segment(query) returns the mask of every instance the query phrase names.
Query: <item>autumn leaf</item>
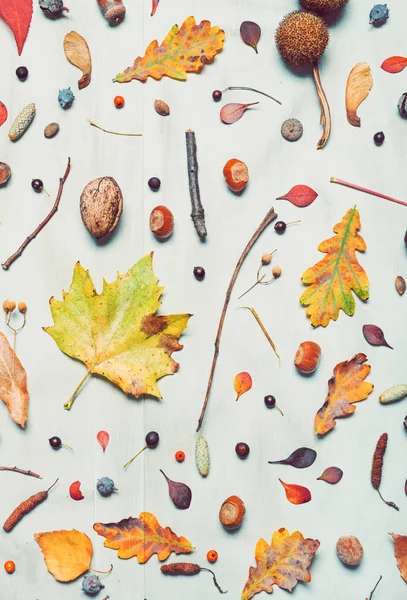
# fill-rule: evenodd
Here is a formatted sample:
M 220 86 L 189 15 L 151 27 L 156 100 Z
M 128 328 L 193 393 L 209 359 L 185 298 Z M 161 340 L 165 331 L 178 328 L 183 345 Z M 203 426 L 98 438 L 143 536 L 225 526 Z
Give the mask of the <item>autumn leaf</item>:
M 311 576 L 308 569 L 320 545 L 319 541 L 308 538 L 304 539 L 303 535 L 297 531 L 290 535 L 287 529 L 281 528 L 273 534 L 271 546 L 262 538 L 257 543 L 255 553 L 256 567 L 250 567 L 248 580 L 242 592 L 242 600 L 250 600 L 254 595 L 263 591 L 273 593 L 273 584 L 291 592 L 299 581 L 306 583 L 311 582 Z
M 34 537 L 41 549 L 49 572 L 53 575 L 56 580 L 62 582 L 67 582 L 75 580 L 89 569 L 93 551 L 92 543 L 89 537 L 85 534 L 74 529 L 69 531 L 63 530 L 34 534 Z
M 28 405 L 29 395 L 27 389 L 27 381 L 26 372 L 4 334 L 0 332 L 0 397 L 6 405 L 10 415 L 14 422 L 24 428 L 28 417 Z
M 149 77 L 158 80 L 165 76 L 180 80 L 186 80 L 186 74 L 191 72 L 200 73 L 206 63 L 212 62 L 216 54 L 222 50 L 224 43 L 225 32 L 217 26 L 211 27 L 210 21 L 204 20 L 197 25 L 194 17 L 190 16 L 184 22 L 180 29 L 178 25 L 173 26 L 160 46 L 156 40 L 152 41 L 147 48 L 144 57 L 136 58 L 133 65 L 117 75 L 113 81 L 121 83 L 128 82 L 134 79 L 144 81 Z
M 354 291 L 360 299 L 365 300 L 369 299 L 369 280 L 364 270 L 358 262 L 355 251 L 366 251 L 366 245 L 362 237 L 357 233 L 361 226 L 359 213 L 355 207 L 347 212 L 340 223 L 336 224 L 333 231 L 337 234 L 319 245 L 318 250 L 326 254 L 323 259 L 303 273 L 302 282 L 309 286 L 300 297 L 301 304 L 308 307 L 306 313 L 314 327 L 321 325 L 325 327 L 332 320 L 337 320 L 341 308 L 347 315 L 352 316 L 355 310 L 355 301 L 351 291 Z
M 158 280 L 152 271 L 152 252 L 143 258 L 124 274 L 118 274 L 112 283 L 103 282 L 102 294 L 97 294 L 89 274 L 79 262 L 75 265 L 73 278 L 69 292 L 63 292 L 63 300 L 49 299 L 54 325 L 43 329 L 54 339 L 61 350 L 68 355 L 85 363 L 88 371 L 71 398 L 63 407 L 70 409 L 79 390 L 90 374 L 102 375 L 117 385 L 126 393 L 138 397 L 145 394 L 162 397 L 156 383 L 159 378 L 177 372 L 179 365 L 170 356 L 183 347 L 178 341 L 191 315 L 187 314 L 160 316 L 155 315 L 161 303 L 159 299 L 164 288 L 157 286 Z
M 318 195 L 313 189 L 305 185 L 299 184 L 290 189 L 285 195 L 276 198 L 276 200 L 286 200 L 298 207 L 306 207 L 314 202 Z
M 407 584 L 407 536 L 403 535 L 395 534 L 388 534 L 393 538 L 394 544 L 394 552 L 397 563 L 401 576 Z
M 236 400 L 239 400 L 240 396 L 250 390 L 252 386 L 252 380 L 251 375 L 247 372 L 241 372 L 236 375 L 234 379 L 234 388 L 237 395 Z
M 90 51 L 87 42 L 81 35 L 74 31 L 72 31 L 65 35 L 64 42 L 64 48 L 65 54 L 69 62 L 80 69 L 82 72 L 82 76 L 78 83 L 78 89 L 84 89 L 90 84 L 91 78 L 92 64 Z
M 397 73 L 402 71 L 407 65 L 407 58 L 400 56 L 392 56 L 387 59 L 381 64 L 381 68 L 385 71 L 391 73 Z
M 339 363 L 334 369 L 333 376 L 328 383 L 328 395 L 323 405 L 316 414 L 314 425 L 315 433 L 322 435 L 326 434 L 336 426 L 335 419 L 347 416 L 353 413 L 356 409 L 355 403 L 366 399 L 373 389 L 373 384 L 364 381 L 371 369 L 370 365 L 366 364 L 367 356 L 362 353 L 354 355 L 350 360 Z
M 33 10 L 33 4 L 32 0 L 0 0 L 0 16 L 7 24 L 13 32 L 17 46 L 19 55 L 21 55 L 24 44 L 30 27 Z
M 192 552 L 194 548 L 186 538 L 177 536 L 169 527 L 163 528 L 152 513 L 142 512 L 138 518 L 129 517 L 117 523 L 95 523 L 93 527 L 98 534 L 106 538 L 104 546 L 118 551 L 118 558 L 125 559 L 136 557 L 140 564 L 146 563 L 153 554 L 157 554 L 159 560 L 163 561 L 173 552 L 177 554 L 184 554 Z

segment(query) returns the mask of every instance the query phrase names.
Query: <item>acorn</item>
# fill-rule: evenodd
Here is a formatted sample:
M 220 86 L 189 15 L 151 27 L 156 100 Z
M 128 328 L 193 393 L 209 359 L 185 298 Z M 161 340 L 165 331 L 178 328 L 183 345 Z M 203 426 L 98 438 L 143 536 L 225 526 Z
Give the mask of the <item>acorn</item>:
M 219 512 L 219 519 L 221 523 L 227 531 L 232 531 L 238 529 L 242 524 L 245 516 L 246 510 L 243 501 L 237 496 L 231 496 L 225 500 L 222 505 Z
M 320 359 L 321 354 L 321 350 L 320 346 L 316 343 L 311 341 L 305 341 L 300 344 L 294 358 L 294 364 L 298 371 L 303 375 L 311 375 L 317 369 Z
M 349 0 L 300 0 L 300 3 L 303 9 L 311 12 L 315 12 L 326 15 L 331 15 L 336 13 L 341 10 L 345 7 Z
M 162 240 L 168 238 L 172 234 L 174 227 L 174 220 L 172 212 L 168 208 L 161 205 L 154 208 L 151 213 L 149 221 L 150 225 L 150 229 L 153 234 L 158 238 Z

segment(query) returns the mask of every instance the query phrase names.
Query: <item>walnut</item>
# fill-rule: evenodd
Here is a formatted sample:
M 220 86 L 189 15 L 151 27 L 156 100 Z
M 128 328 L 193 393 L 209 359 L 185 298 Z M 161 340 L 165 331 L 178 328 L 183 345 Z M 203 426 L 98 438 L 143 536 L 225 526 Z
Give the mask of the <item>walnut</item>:
M 98 239 L 108 234 L 113 232 L 119 222 L 123 207 L 123 197 L 119 186 L 113 177 L 101 177 L 90 182 L 86 185 L 81 195 L 80 206 L 82 221 L 89 232 L 94 238 Z

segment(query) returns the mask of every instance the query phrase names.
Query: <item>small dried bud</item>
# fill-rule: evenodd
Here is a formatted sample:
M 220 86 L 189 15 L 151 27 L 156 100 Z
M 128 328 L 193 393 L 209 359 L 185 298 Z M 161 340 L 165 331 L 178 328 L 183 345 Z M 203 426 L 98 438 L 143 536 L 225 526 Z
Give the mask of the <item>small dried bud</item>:
M 261 261 L 263 265 L 269 265 L 271 262 L 272 258 L 272 254 L 268 253 L 267 253 L 263 255 Z
M 5 300 L 2 305 L 3 309 L 6 314 L 9 312 L 10 312 L 10 302 L 9 300 Z
M 18 305 L 18 309 L 20 313 L 25 314 L 27 311 L 27 306 L 25 302 L 20 302 Z
M 13 312 L 16 308 L 16 302 L 12 301 L 9 301 L 9 312 Z
M 276 266 L 272 268 L 272 273 L 274 277 L 275 278 L 276 278 L 280 277 L 282 272 L 281 267 L 277 266 Z

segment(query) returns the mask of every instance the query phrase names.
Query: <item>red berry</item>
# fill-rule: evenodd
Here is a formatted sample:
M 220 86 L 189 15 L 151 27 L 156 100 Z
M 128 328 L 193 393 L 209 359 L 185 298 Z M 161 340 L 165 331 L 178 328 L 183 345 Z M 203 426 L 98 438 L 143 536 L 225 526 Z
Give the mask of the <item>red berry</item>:
M 222 92 L 219 90 L 215 90 L 212 94 L 213 100 L 217 102 L 219 102 L 222 98 Z
M 33 179 L 31 183 L 32 188 L 38 193 L 42 192 L 43 188 L 43 184 L 42 180 L 38 179 Z
M 151 431 L 146 435 L 145 440 L 146 444 L 149 448 L 153 449 L 158 445 L 159 441 L 159 435 L 156 431 Z
M 205 271 L 203 267 L 197 266 L 198 267 L 194 267 L 193 273 L 195 277 L 198 281 L 202 281 L 204 279 L 205 275 Z
M 377 132 L 374 136 L 374 142 L 377 146 L 381 146 L 383 143 L 385 139 L 385 136 L 383 132 Z
M 217 551 L 213 550 L 209 550 L 206 556 L 208 561 L 211 563 L 215 563 L 218 558 L 218 554 Z
M 250 450 L 249 445 L 243 442 L 241 442 L 236 445 L 235 450 L 236 454 L 242 459 L 246 459 L 249 454 Z
M 24 81 L 27 79 L 28 75 L 28 70 L 25 66 L 21 66 L 16 69 L 16 74 L 18 78 L 20 81 Z
M 160 188 L 161 183 L 160 179 L 156 177 L 153 177 L 148 180 L 148 184 L 151 190 L 156 191 Z
M 264 397 L 264 402 L 267 408 L 274 408 L 276 404 L 276 400 L 274 396 L 270 395 L 268 395 Z
M 177 451 L 175 455 L 176 461 L 180 463 L 184 461 L 185 459 L 185 453 L 182 451 Z
M 62 445 L 62 442 L 60 437 L 55 436 L 51 438 L 50 437 L 49 442 L 50 446 L 55 450 L 60 449 Z
M 279 234 L 283 234 L 285 231 L 287 226 L 285 222 L 281 221 L 278 221 L 275 225 L 274 227 L 275 231 Z
M 9 560 L 4 563 L 4 567 L 5 571 L 9 574 L 12 574 L 15 570 L 15 564 L 13 561 Z
M 123 97 L 121 96 L 116 96 L 114 99 L 114 104 L 116 107 L 117 108 L 123 108 L 125 101 Z

